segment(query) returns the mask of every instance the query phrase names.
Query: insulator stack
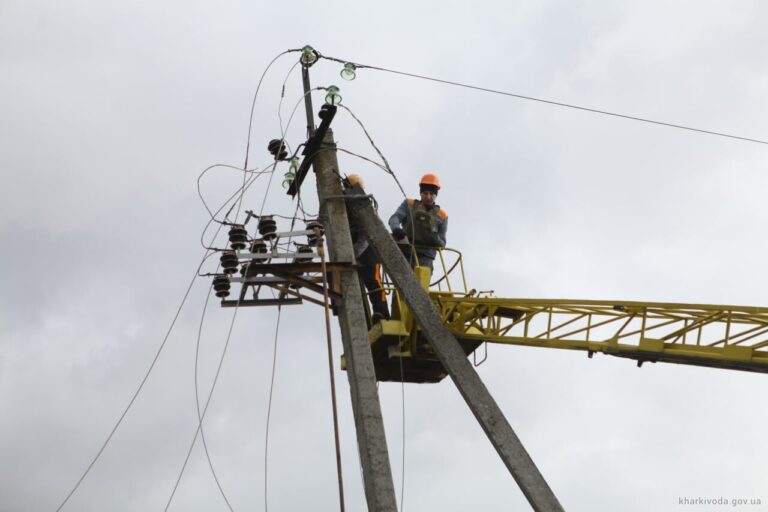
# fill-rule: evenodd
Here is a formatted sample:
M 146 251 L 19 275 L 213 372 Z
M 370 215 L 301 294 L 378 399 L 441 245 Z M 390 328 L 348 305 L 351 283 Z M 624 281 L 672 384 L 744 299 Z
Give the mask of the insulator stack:
M 288 154 L 286 149 L 284 140 L 280 139 L 272 139 L 268 144 L 268 151 L 278 160 L 284 160 L 287 158 Z
M 269 249 L 267 244 L 264 240 L 260 239 L 256 239 L 251 242 L 250 249 L 251 253 L 259 254 L 263 254 L 267 253 Z M 241 274 L 246 277 L 247 269 L 252 265 L 257 265 L 264 262 L 264 260 L 259 259 L 255 259 L 244 265 L 241 269 Z
M 251 243 L 250 252 L 253 253 L 267 253 L 268 249 L 267 245 L 265 241 L 261 239 L 256 239 Z
M 220 258 L 220 262 L 224 273 L 228 274 L 232 274 L 236 272 L 239 262 L 237 255 L 231 251 L 225 251 Z
M 235 225 L 230 228 L 229 233 L 229 237 L 230 245 L 233 250 L 240 250 L 244 249 L 247 245 L 248 236 L 247 231 L 243 225 Z
M 324 234 L 324 230 L 323 226 L 319 221 L 315 220 L 311 220 L 306 223 L 306 230 L 312 230 L 313 232 L 308 234 L 307 238 L 309 246 L 313 247 L 317 245 L 320 239 Z
M 276 238 L 277 225 L 276 222 L 272 216 L 264 216 L 260 218 L 258 225 L 258 230 L 263 239 L 268 241 Z
M 312 247 L 308 245 L 296 243 L 296 253 L 301 254 L 312 253 L 313 251 Z M 297 258 L 296 261 L 298 263 L 309 263 L 311 260 L 311 258 Z
M 296 244 L 297 249 L 297 253 L 301 254 L 312 253 L 313 251 L 312 247 L 310 245 L 300 244 Z M 302 262 L 304 262 L 309 261 L 303 257 Z
M 313 251 L 312 246 L 308 245 L 296 243 L 296 253 L 301 254 L 312 253 Z M 296 263 L 309 263 L 311 260 L 307 258 L 296 259 Z M 297 289 L 301 286 L 295 285 L 289 286 L 293 289 Z M 305 274 L 302 272 L 297 272 L 296 275 L 300 276 Z
M 222 298 L 226 298 L 230 293 L 230 280 L 228 275 L 216 275 L 213 280 L 213 288 L 217 297 Z

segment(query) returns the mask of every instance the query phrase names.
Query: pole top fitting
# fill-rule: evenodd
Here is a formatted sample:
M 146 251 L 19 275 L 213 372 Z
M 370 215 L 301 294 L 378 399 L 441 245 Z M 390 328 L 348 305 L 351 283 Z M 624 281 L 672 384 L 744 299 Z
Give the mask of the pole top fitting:
M 313 47 L 309 45 L 305 45 L 301 50 L 301 54 L 300 61 L 303 66 L 307 67 L 311 67 L 319 59 L 319 55 L 317 51 Z

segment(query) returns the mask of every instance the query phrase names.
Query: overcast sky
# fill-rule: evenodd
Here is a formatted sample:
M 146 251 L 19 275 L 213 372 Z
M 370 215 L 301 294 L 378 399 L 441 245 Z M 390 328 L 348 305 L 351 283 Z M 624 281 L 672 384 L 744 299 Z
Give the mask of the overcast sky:
M 197 195 L 196 180 L 204 168 L 216 163 L 243 166 L 252 96 L 268 63 L 282 51 L 311 44 L 325 55 L 569 103 L 766 140 L 768 136 L 768 5 L 761 1 L 599 2 L 323 2 L 0 0 L 0 183 L 0 512 L 53 511 L 63 501 L 102 444 L 143 378 L 205 251 L 199 241 L 208 216 Z M 450 216 L 449 245 L 463 251 L 470 287 L 509 297 L 599 299 L 766 305 L 768 146 L 644 124 L 366 70 L 350 83 L 339 79 L 340 64 L 323 60 L 311 69 L 313 86 L 339 85 L 344 103 L 360 118 L 410 194 L 416 194 L 419 175 L 435 171 L 444 183 L 438 201 Z M 660 364 L 636 368 L 632 361 L 544 349 L 493 346 L 479 372 L 567 511 L 712 510 L 678 504 L 681 497 L 762 499 L 762 506 L 743 506 L 739 510 L 768 510 L 766 375 Z M 322 309 L 310 304 L 284 308 L 277 343 L 268 457 L 265 465 L 265 434 L 277 315 L 276 308 L 240 309 L 204 426 L 216 474 L 234 510 L 265 510 L 265 474 L 269 511 L 338 510 L 330 403 Z M 379 385 L 396 492 L 408 511 L 527 510 L 527 503 L 450 381 L 434 385 Z M 197 426 L 194 383 L 195 345 L 210 281 L 198 279 L 145 387 L 104 453 L 63 510 L 163 510 Z M 265 144 L 281 132 L 302 94 L 295 53 L 279 58 L 267 73 L 256 103 L 249 165 L 263 169 L 271 162 Z M 194 450 L 170 510 L 228 510 L 199 445 Z M 336 367 L 347 510 L 365 509 L 346 374 Z M 199 359 L 201 395 L 209 391 L 234 311 L 210 303 L 205 314 Z M 362 174 L 386 218 L 403 198 L 390 176 L 356 157 L 339 155 L 342 171 Z M 244 207 L 269 213 L 292 214 L 296 205 L 265 175 L 245 195 Z M 202 193 L 216 207 L 237 189 L 243 174 L 219 167 L 201 178 Z M 374 159 L 375 153 L 350 115 L 341 110 L 333 125 L 339 146 Z M 292 147 L 302 142 L 305 123 L 301 107 L 286 130 Z M 318 209 L 311 178 L 304 192 L 308 212 Z M 334 350 L 341 353 L 339 330 L 334 326 Z

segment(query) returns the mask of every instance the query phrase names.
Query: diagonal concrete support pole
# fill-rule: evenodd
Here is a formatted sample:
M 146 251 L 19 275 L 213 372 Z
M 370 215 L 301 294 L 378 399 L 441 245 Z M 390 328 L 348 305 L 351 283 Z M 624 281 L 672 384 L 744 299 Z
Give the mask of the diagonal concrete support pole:
M 444 325 L 434 306 L 391 236 L 374 210 L 369 199 L 350 199 L 350 216 L 362 229 L 387 272 L 404 298 L 418 324 L 488 437 L 531 505 L 535 511 L 563 511 L 561 505 L 469 361 L 455 338 Z

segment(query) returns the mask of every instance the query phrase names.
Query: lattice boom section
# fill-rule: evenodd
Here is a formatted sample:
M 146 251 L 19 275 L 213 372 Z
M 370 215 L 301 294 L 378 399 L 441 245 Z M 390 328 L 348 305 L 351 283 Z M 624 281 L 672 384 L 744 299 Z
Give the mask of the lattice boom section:
M 762 372 L 768 372 L 768 308 L 728 306 L 629 302 L 479 298 L 454 298 L 441 294 L 433 294 L 445 324 L 460 338 L 492 342 L 577 350 L 602 353 L 644 361 L 678 363 Z

